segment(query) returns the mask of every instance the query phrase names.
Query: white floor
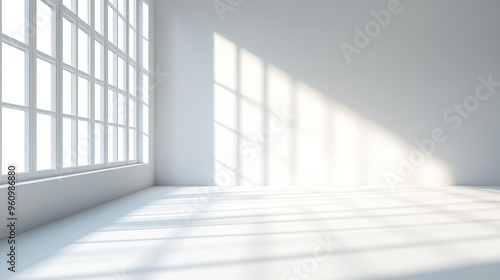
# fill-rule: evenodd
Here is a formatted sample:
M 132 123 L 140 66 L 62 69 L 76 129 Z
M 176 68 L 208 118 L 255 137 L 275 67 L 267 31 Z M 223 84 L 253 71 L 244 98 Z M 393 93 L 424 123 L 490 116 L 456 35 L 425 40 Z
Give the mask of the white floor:
M 388 188 L 290 187 L 224 187 L 220 193 L 209 195 L 209 204 L 199 193 L 207 189 L 202 187 L 177 188 L 154 187 L 20 235 L 18 239 L 18 273 L 7 273 L 6 265 L 2 260 L 0 279 L 42 279 L 51 280 L 96 279 L 136 280 L 151 279 L 239 279 L 288 279 L 292 280 L 315 279 L 363 279 L 500 280 L 500 188 L 482 188 L 450 187 L 430 188 L 402 187 L 392 190 Z M 5 256 L 5 242 L 2 242 L 2 255 Z

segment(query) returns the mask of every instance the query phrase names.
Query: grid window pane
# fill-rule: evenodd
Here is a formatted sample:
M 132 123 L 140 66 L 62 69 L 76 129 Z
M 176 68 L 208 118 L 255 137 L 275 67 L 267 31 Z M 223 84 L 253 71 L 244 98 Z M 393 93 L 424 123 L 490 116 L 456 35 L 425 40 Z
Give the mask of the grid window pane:
M 129 111 L 128 113 L 129 117 L 129 126 L 132 127 L 136 127 L 136 102 L 133 98 L 129 98 L 129 105 L 128 103 Z
M 7 108 L 2 108 L 2 134 L 8 137 L 2 137 L 2 174 L 6 174 L 9 165 L 15 165 L 17 173 L 27 172 L 25 157 L 27 153 L 25 144 L 27 139 L 25 132 L 26 130 L 26 114 L 24 111 Z
M 74 54 L 75 50 L 74 41 L 74 28 L 73 23 L 70 22 L 70 21 L 65 18 L 63 18 L 63 39 L 62 37 L 63 45 L 63 62 L 69 65 L 75 66 L 74 65 Z
M 89 35 L 85 32 L 79 28 L 78 33 L 78 68 L 82 71 L 88 73 L 89 71 L 89 56 L 90 58 L 89 51 Z
M 129 57 L 134 60 L 136 59 L 136 35 L 135 31 L 131 28 L 129 28 L 129 47 L 128 54 L 129 52 Z
M 78 80 L 78 115 L 79 117 L 88 118 L 90 114 L 89 113 L 89 82 L 86 78 L 79 77 Z
M 50 111 L 54 111 L 54 101 L 53 78 L 53 65 L 50 63 L 42 59 L 37 59 L 37 108 L 40 109 Z
M 143 162 L 145 163 L 149 163 L 149 136 L 143 134 L 143 152 L 142 150 Z
M 90 151 L 89 127 L 89 123 L 85 121 L 78 121 L 78 166 L 84 166 L 89 165 Z
M 136 0 L 129 0 L 129 22 L 134 28 L 136 25 Z
M 149 52 L 149 41 L 145 39 L 143 41 L 143 66 L 146 71 L 147 71 L 150 69 L 149 60 L 150 59 Z
M 126 65 L 124 59 L 123 59 L 120 57 L 118 57 L 118 74 L 118 88 L 125 91 L 126 89 L 126 81 L 125 83 L 126 75 Z
M 63 162 L 63 167 L 66 168 L 70 167 L 74 167 L 76 164 L 75 156 L 76 152 L 74 148 L 74 139 L 75 125 L 75 121 L 68 118 L 63 118 L 63 129 L 62 133 L 63 139 L 62 138 L 63 146 L 63 152 L 62 156 Z
M 74 12 L 75 12 L 76 8 L 75 1 L 77 0 L 64 0 L 62 1 L 64 6 L 65 6 L 70 10 Z
M 118 117 L 118 124 L 123 125 L 127 124 L 126 123 L 126 120 L 127 108 L 125 95 L 121 94 L 118 94 Z
M 136 94 L 137 87 L 136 86 L 136 71 L 134 66 L 130 65 L 129 66 L 129 77 L 128 82 L 129 80 L 129 86 L 128 93 L 131 95 L 135 96 Z
M 120 17 L 118 17 L 118 46 L 121 50 L 125 52 L 126 50 L 126 22 Z
M 95 21 L 95 29 L 98 33 L 103 34 L 103 8 L 103 4 L 102 0 L 95 0 L 95 15 L 94 13 Z
M 95 120 L 101 121 L 103 120 L 104 106 L 104 102 L 103 96 L 104 98 L 103 92 L 103 88 L 101 85 L 97 84 L 95 86 L 95 94 L 94 101 L 95 107 L 94 105 Z
M 150 78 L 147 74 L 143 74 L 143 101 L 145 104 L 149 104 L 149 92 Z
M 129 160 L 134 161 L 132 160 L 136 160 L 136 130 L 134 129 L 129 129 Z
M 97 123 L 94 126 L 94 144 L 95 164 L 100 164 L 104 163 L 104 136 L 103 127 L 101 124 Z
M 68 71 L 64 70 L 63 71 L 63 113 L 66 114 L 71 115 L 75 115 L 76 113 L 76 105 L 75 107 L 76 102 L 74 96 L 75 96 L 74 91 L 74 87 L 75 79 L 74 74 Z
M 26 12 L 25 0 L 1 0 L 2 28 L 2 33 L 3 33 L 23 43 L 27 41 L 25 34 L 26 24 Z
M 37 2 L 37 29 L 36 33 L 37 39 L 37 46 L 38 50 L 52 56 L 53 52 L 53 19 L 55 14 L 53 8 L 39 0 Z
M 89 24 L 89 4 L 88 0 L 78 0 L 78 15 L 85 23 Z
M 55 118 L 49 115 L 43 114 L 37 114 L 37 135 L 36 139 L 37 147 L 37 161 L 36 165 L 38 170 L 49 170 L 55 168 L 55 152 L 54 148 L 55 138 Z
M 126 0 L 118 0 L 118 9 L 119 13 L 125 17 L 126 15 Z
M 118 161 L 125 161 L 126 159 L 126 132 L 125 128 L 121 127 L 119 127 L 118 130 Z
M 116 92 L 112 91 L 113 90 L 108 90 L 108 122 L 112 123 L 116 123 L 116 110 L 117 96 Z
M 26 56 L 25 52 L 2 42 L 2 101 L 8 103 L 26 106 L 26 87 L 25 89 L 26 81 Z
M 95 41 L 95 78 L 102 80 L 103 80 L 102 74 L 103 72 L 103 63 L 102 58 L 103 60 L 103 48 L 101 43 L 97 41 Z
M 149 107 L 147 105 L 143 105 L 143 131 L 144 133 L 149 135 Z
M 111 85 L 116 86 L 116 79 L 117 75 L 116 70 L 116 62 L 117 54 L 110 50 L 108 50 L 108 83 Z
M 149 37 L 149 7 L 148 3 L 144 2 L 143 3 L 143 34 L 146 39 L 150 38 Z
M 116 151 L 117 145 L 116 141 L 117 139 L 117 128 L 113 126 L 108 126 L 108 135 L 107 133 L 108 141 L 108 162 L 112 163 L 117 161 L 117 149 Z
M 116 45 L 116 19 L 117 15 L 116 13 L 111 6 L 108 6 L 108 41 L 115 45 Z

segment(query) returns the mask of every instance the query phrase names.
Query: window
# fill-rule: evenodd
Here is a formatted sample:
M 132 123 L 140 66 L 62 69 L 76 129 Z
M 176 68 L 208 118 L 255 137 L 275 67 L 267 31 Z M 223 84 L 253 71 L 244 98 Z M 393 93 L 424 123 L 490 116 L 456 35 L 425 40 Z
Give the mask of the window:
M 0 149 L 1 181 L 5 184 L 8 165 L 15 165 L 19 181 L 150 161 L 149 160 L 149 76 L 150 0 L 0 0 L 1 14 L 0 31 Z M 36 19 L 35 23 L 28 20 Z

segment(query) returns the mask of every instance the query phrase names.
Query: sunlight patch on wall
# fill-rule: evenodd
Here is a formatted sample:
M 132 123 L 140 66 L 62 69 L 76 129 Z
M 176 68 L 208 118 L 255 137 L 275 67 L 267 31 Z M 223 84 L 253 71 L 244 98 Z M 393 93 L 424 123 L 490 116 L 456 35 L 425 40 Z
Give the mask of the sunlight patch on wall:
M 223 182 L 227 185 L 333 185 L 346 186 L 369 185 L 388 185 L 386 174 L 390 172 L 406 171 L 404 163 L 410 153 L 415 150 L 415 146 L 392 132 L 348 107 L 336 101 L 304 82 L 293 78 L 283 70 L 266 62 L 251 52 L 238 46 L 215 32 L 214 37 L 214 161 L 216 177 L 231 178 Z M 403 185 L 445 185 L 451 183 L 451 174 L 445 163 L 439 159 L 431 156 L 420 166 L 405 174 Z

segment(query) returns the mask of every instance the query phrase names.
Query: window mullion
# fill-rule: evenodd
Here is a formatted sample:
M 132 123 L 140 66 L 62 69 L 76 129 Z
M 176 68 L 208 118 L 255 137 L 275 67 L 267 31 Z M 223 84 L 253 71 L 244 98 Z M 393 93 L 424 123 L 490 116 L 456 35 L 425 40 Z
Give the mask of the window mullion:
M 62 115 L 63 117 L 62 108 L 62 100 L 63 96 L 62 87 L 63 83 L 62 78 L 63 62 L 62 51 L 62 27 L 63 23 L 62 8 L 62 4 L 60 4 L 55 6 L 56 12 L 56 25 L 55 46 L 56 50 L 55 54 L 56 62 L 56 83 L 55 81 L 56 89 L 56 155 L 56 166 L 57 174 L 61 174 L 63 166 L 63 147 L 62 134 L 63 136 L 62 127 Z
M 36 0 L 28 0 L 28 16 L 27 31 L 29 51 L 28 54 L 28 103 L 29 111 L 27 121 L 28 123 L 27 136 L 29 140 L 27 141 L 26 158 L 28 165 L 28 172 L 33 175 L 36 171 L 36 159 L 37 155 L 36 144 L 37 137 L 36 133 L 37 129 L 36 114 L 36 83 L 37 85 L 36 76 L 36 58 L 36 30 L 37 26 L 36 17 Z
M 90 152 L 90 159 L 89 165 L 93 167 L 95 162 L 95 113 L 95 32 L 96 28 L 95 27 L 95 1 L 90 1 L 90 15 L 89 22 L 91 27 L 91 31 L 89 32 L 90 38 L 90 47 L 89 49 L 90 53 L 89 64 L 90 70 L 89 68 L 90 77 L 89 81 L 90 83 L 89 87 L 90 100 L 89 98 L 90 114 L 90 121 L 89 128 L 90 130 L 88 134 L 90 139 Z
M 108 70 L 109 66 L 107 62 L 108 62 L 108 24 L 108 6 L 107 1 L 102 1 L 101 4 L 104 5 L 100 8 L 103 10 L 103 16 L 102 20 L 103 28 L 103 52 L 102 59 L 104 67 L 102 68 L 103 74 L 103 101 L 104 105 L 103 116 L 103 144 L 102 142 L 104 148 L 103 155 L 104 164 L 107 168 L 109 166 L 108 151 L 108 140 L 109 136 L 108 133 L 109 129 L 108 114 L 108 104 L 109 100 L 108 87 Z
M 3 99 L 2 94 L 2 79 L 3 75 L 2 70 L 3 64 L 2 60 L 3 52 L 3 43 L 2 20 L 0 20 L 0 168 L 3 169 L 3 160 L 2 162 L 3 154 L 3 145 L 2 141 L 3 137 L 3 129 L 2 125 L 3 121 L 3 106 L 1 106 L 1 103 Z M 2 175 L 4 170 L 0 170 L 0 177 L 3 177 Z M 3 178 L 0 182 L 4 182 Z M 0 5 L 2 4 L 1 1 L 3 0 L 0 0 Z M 0 13 L 1 15 L 1 10 Z
M 136 41 L 136 64 L 137 62 L 136 77 L 137 89 L 141 89 L 136 91 L 137 99 L 137 117 L 136 119 L 137 123 L 136 128 L 137 126 L 137 159 L 139 162 L 143 162 L 143 108 L 142 109 L 143 103 L 142 104 L 143 99 L 142 97 L 143 89 L 143 81 L 142 77 L 143 71 L 143 58 L 142 54 L 143 46 L 143 21 L 142 12 L 143 8 L 142 1 L 134 0 L 136 3 L 136 25 L 137 29 L 136 36 L 137 36 Z

